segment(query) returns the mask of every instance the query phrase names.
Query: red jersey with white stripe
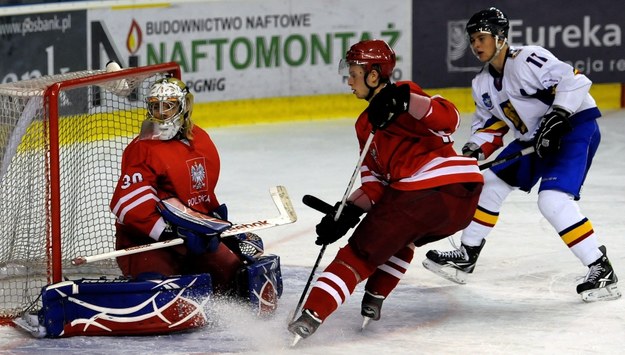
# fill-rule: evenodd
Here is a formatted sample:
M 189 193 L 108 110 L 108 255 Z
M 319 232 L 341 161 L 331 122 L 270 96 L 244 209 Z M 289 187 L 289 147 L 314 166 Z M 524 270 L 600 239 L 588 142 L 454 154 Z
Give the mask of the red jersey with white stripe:
M 382 195 L 384 188 L 388 186 L 400 190 L 421 190 L 455 183 L 474 182 L 483 183 L 483 179 L 475 159 L 458 155 L 453 148 L 452 134 L 457 130 L 460 122 L 458 111 L 452 103 L 441 97 L 431 97 L 431 105 L 424 117 L 417 119 L 406 112 L 400 115 L 395 121 L 382 130 L 377 131 L 361 168 L 361 188 L 373 202 L 377 202 Z M 356 123 L 356 133 L 362 150 L 372 129 L 366 109 L 359 117 Z M 418 85 L 412 82 L 396 82 L 398 86 L 405 84 L 410 85 L 411 93 L 429 97 Z
M 139 236 L 148 236 L 157 241 L 166 225 L 156 208 L 156 202 L 160 199 L 174 196 L 196 211 L 208 214 L 220 206 L 214 191 L 218 180 L 220 169 L 220 160 L 216 147 L 207 133 L 196 125 L 192 131 L 193 141 L 173 139 L 167 141 L 134 139 L 123 152 L 121 174 L 109 207 L 116 216 L 117 237 L 132 239 Z

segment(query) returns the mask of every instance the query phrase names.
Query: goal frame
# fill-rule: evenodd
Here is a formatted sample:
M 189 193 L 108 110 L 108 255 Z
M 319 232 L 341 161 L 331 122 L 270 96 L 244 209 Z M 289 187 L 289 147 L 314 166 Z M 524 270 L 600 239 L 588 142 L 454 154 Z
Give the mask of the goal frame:
M 46 250 L 48 269 L 51 273 L 49 282 L 54 283 L 62 281 L 62 256 L 61 241 L 62 236 L 61 223 L 61 193 L 60 170 L 59 115 L 59 96 L 62 91 L 91 85 L 95 85 L 117 79 L 121 80 L 129 75 L 147 75 L 161 73 L 166 73 L 179 79 L 181 78 L 181 70 L 179 65 L 173 61 L 168 63 L 157 64 L 112 72 L 107 72 L 87 77 L 56 82 L 46 88 L 43 96 L 44 110 L 48 119 L 43 121 L 48 125 L 47 130 L 49 134 L 49 157 L 48 161 L 49 177 L 49 194 L 50 214 Z

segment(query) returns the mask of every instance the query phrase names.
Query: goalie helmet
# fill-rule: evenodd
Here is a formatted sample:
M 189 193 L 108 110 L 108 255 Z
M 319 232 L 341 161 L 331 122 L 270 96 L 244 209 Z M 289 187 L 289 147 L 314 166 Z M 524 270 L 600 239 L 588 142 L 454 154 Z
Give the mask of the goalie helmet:
M 148 95 L 145 100 L 147 105 L 147 118 L 142 128 L 142 136 L 160 140 L 169 140 L 173 138 L 181 131 L 186 138 L 190 138 L 191 117 L 193 102 L 193 96 L 183 82 L 177 78 L 168 77 L 156 81 L 150 88 Z
M 345 58 L 340 60 L 339 67 L 339 75 L 348 76 L 350 65 L 362 65 L 366 74 L 375 68 L 380 74 L 381 78 L 385 81 L 389 81 L 396 63 L 396 54 L 386 42 L 382 40 L 373 39 L 361 41 L 353 45 L 347 52 Z
M 466 31 L 469 36 L 474 33 L 478 32 L 489 33 L 502 39 L 507 38 L 509 27 L 509 19 L 502 11 L 494 7 L 489 8 L 475 13 L 469 20 L 466 26 Z

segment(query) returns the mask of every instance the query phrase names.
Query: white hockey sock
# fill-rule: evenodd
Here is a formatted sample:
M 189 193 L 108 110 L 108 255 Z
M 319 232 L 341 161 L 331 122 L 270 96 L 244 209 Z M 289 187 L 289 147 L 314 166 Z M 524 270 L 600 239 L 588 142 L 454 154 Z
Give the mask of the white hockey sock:
M 506 183 L 498 177 L 490 170 L 486 170 L 483 175 L 485 183 L 478 202 L 478 207 L 491 213 L 498 214 L 504 201 L 510 193 L 517 189 Z M 494 226 L 494 224 L 491 226 L 479 223 L 474 220 L 470 223 L 468 227 L 463 230 L 461 238 L 461 242 L 468 246 L 479 246 L 484 238 L 488 235 Z M 475 217 L 482 215 L 486 212 L 478 210 Z M 494 217 L 492 222 L 496 222 L 497 217 Z
M 598 248 L 598 239 L 590 223 L 581 212 L 577 204 L 571 195 L 560 191 L 552 190 L 542 190 L 538 196 L 538 205 L 542 214 L 560 235 L 562 239 L 569 247 L 575 256 L 586 266 L 600 258 L 602 255 Z

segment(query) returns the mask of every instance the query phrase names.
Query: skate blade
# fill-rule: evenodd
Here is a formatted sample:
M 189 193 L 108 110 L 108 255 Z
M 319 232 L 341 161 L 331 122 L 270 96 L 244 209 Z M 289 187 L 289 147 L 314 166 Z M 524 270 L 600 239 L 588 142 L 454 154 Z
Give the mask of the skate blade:
M 453 282 L 460 284 L 466 284 L 467 273 L 447 265 L 443 266 L 438 264 L 431 260 L 426 258 L 422 263 L 425 268 L 435 274 Z
M 363 322 L 361 326 L 361 331 L 363 331 L 372 319 L 373 318 L 368 317 L 364 316 L 366 317 L 363 317 Z
M 296 334 L 295 334 L 291 343 L 290 347 L 295 347 L 299 342 L 302 338 L 300 335 Z
M 38 338 L 44 338 L 47 334 L 46 328 L 40 325 L 39 324 L 38 318 L 36 314 L 25 314 L 20 317 L 12 320 L 13 323 L 20 328 L 30 333 L 33 337 Z
M 616 284 L 612 284 L 605 287 L 601 288 L 584 291 L 580 294 L 583 301 L 588 303 L 598 301 L 604 301 L 617 299 L 621 297 L 621 293 Z

